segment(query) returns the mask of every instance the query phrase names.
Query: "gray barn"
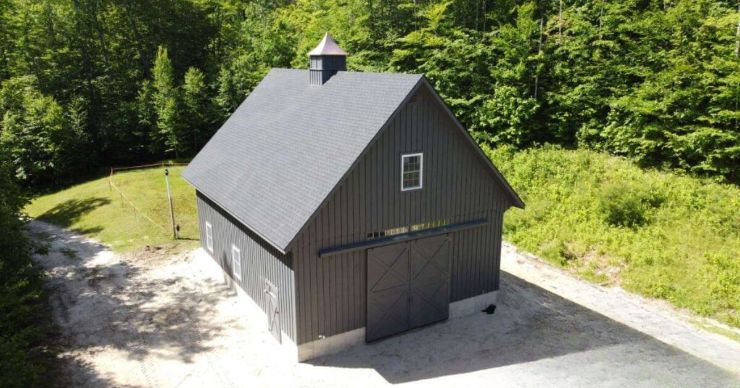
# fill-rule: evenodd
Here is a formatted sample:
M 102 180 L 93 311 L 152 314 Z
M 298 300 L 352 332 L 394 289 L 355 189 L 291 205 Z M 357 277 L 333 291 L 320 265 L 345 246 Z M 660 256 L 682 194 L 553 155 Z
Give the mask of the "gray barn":
M 476 312 L 494 302 L 499 283 L 501 234 L 504 213 L 510 206 L 523 207 L 522 201 L 467 133 L 423 75 L 345 72 L 346 53 L 327 35 L 310 54 L 310 70 L 272 69 L 190 164 L 183 175 L 196 188 L 202 245 L 229 276 L 266 314 L 269 331 L 301 361 L 332 352 L 353 344 L 373 341 L 420 326 Z

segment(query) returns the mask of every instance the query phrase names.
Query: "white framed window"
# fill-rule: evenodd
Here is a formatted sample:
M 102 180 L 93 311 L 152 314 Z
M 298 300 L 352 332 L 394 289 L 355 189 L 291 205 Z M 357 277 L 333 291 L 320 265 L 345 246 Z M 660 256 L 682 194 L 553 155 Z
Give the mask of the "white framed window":
M 213 253 L 213 238 L 212 227 L 211 223 L 206 221 L 205 223 L 206 235 L 206 246 L 209 252 Z
M 237 280 L 241 280 L 241 257 L 239 248 L 232 244 L 232 273 L 233 277 Z
M 423 153 L 415 153 L 411 154 L 405 154 L 401 156 L 401 190 L 405 191 L 421 189 L 423 185 Z

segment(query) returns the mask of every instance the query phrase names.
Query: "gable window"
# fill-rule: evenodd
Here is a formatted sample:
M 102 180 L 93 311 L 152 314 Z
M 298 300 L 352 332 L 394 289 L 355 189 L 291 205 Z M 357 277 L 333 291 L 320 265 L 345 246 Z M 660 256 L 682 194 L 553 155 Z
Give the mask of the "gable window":
M 241 280 L 241 259 L 240 250 L 234 245 L 232 245 L 232 273 L 233 277 L 237 280 Z
M 421 189 L 423 182 L 423 153 L 415 153 L 413 154 L 403 154 L 401 162 L 402 166 L 401 177 L 401 183 L 402 191 Z
M 213 241 L 212 226 L 210 222 L 206 222 L 205 224 L 206 230 L 206 246 L 209 252 L 213 253 Z

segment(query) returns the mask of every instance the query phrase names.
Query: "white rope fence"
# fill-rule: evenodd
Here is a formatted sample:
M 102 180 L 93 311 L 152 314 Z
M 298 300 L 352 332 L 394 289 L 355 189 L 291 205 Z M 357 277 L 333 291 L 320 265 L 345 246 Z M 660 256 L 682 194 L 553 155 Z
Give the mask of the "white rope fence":
M 166 233 L 170 232 L 169 231 L 168 227 L 157 222 L 145 213 L 134 204 L 115 183 L 113 179 L 116 172 L 121 171 L 154 168 L 163 168 L 179 166 L 186 166 L 188 163 L 179 163 L 165 162 L 164 161 L 159 163 L 122 167 L 110 167 L 109 182 L 110 189 L 115 191 L 119 194 L 123 206 L 129 205 L 134 211 L 137 216 L 140 216 L 152 224 L 162 229 Z

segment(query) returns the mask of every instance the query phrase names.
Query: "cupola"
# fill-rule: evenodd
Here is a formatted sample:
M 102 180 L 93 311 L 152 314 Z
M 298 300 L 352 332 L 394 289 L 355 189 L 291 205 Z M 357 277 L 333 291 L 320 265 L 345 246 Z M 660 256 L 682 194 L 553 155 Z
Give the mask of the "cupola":
M 326 33 L 317 46 L 309 52 L 310 64 L 309 72 L 311 85 L 323 85 L 334 75 L 339 71 L 346 71 L 346 58 L 347 54 L 336 42 L 329 33 Z

